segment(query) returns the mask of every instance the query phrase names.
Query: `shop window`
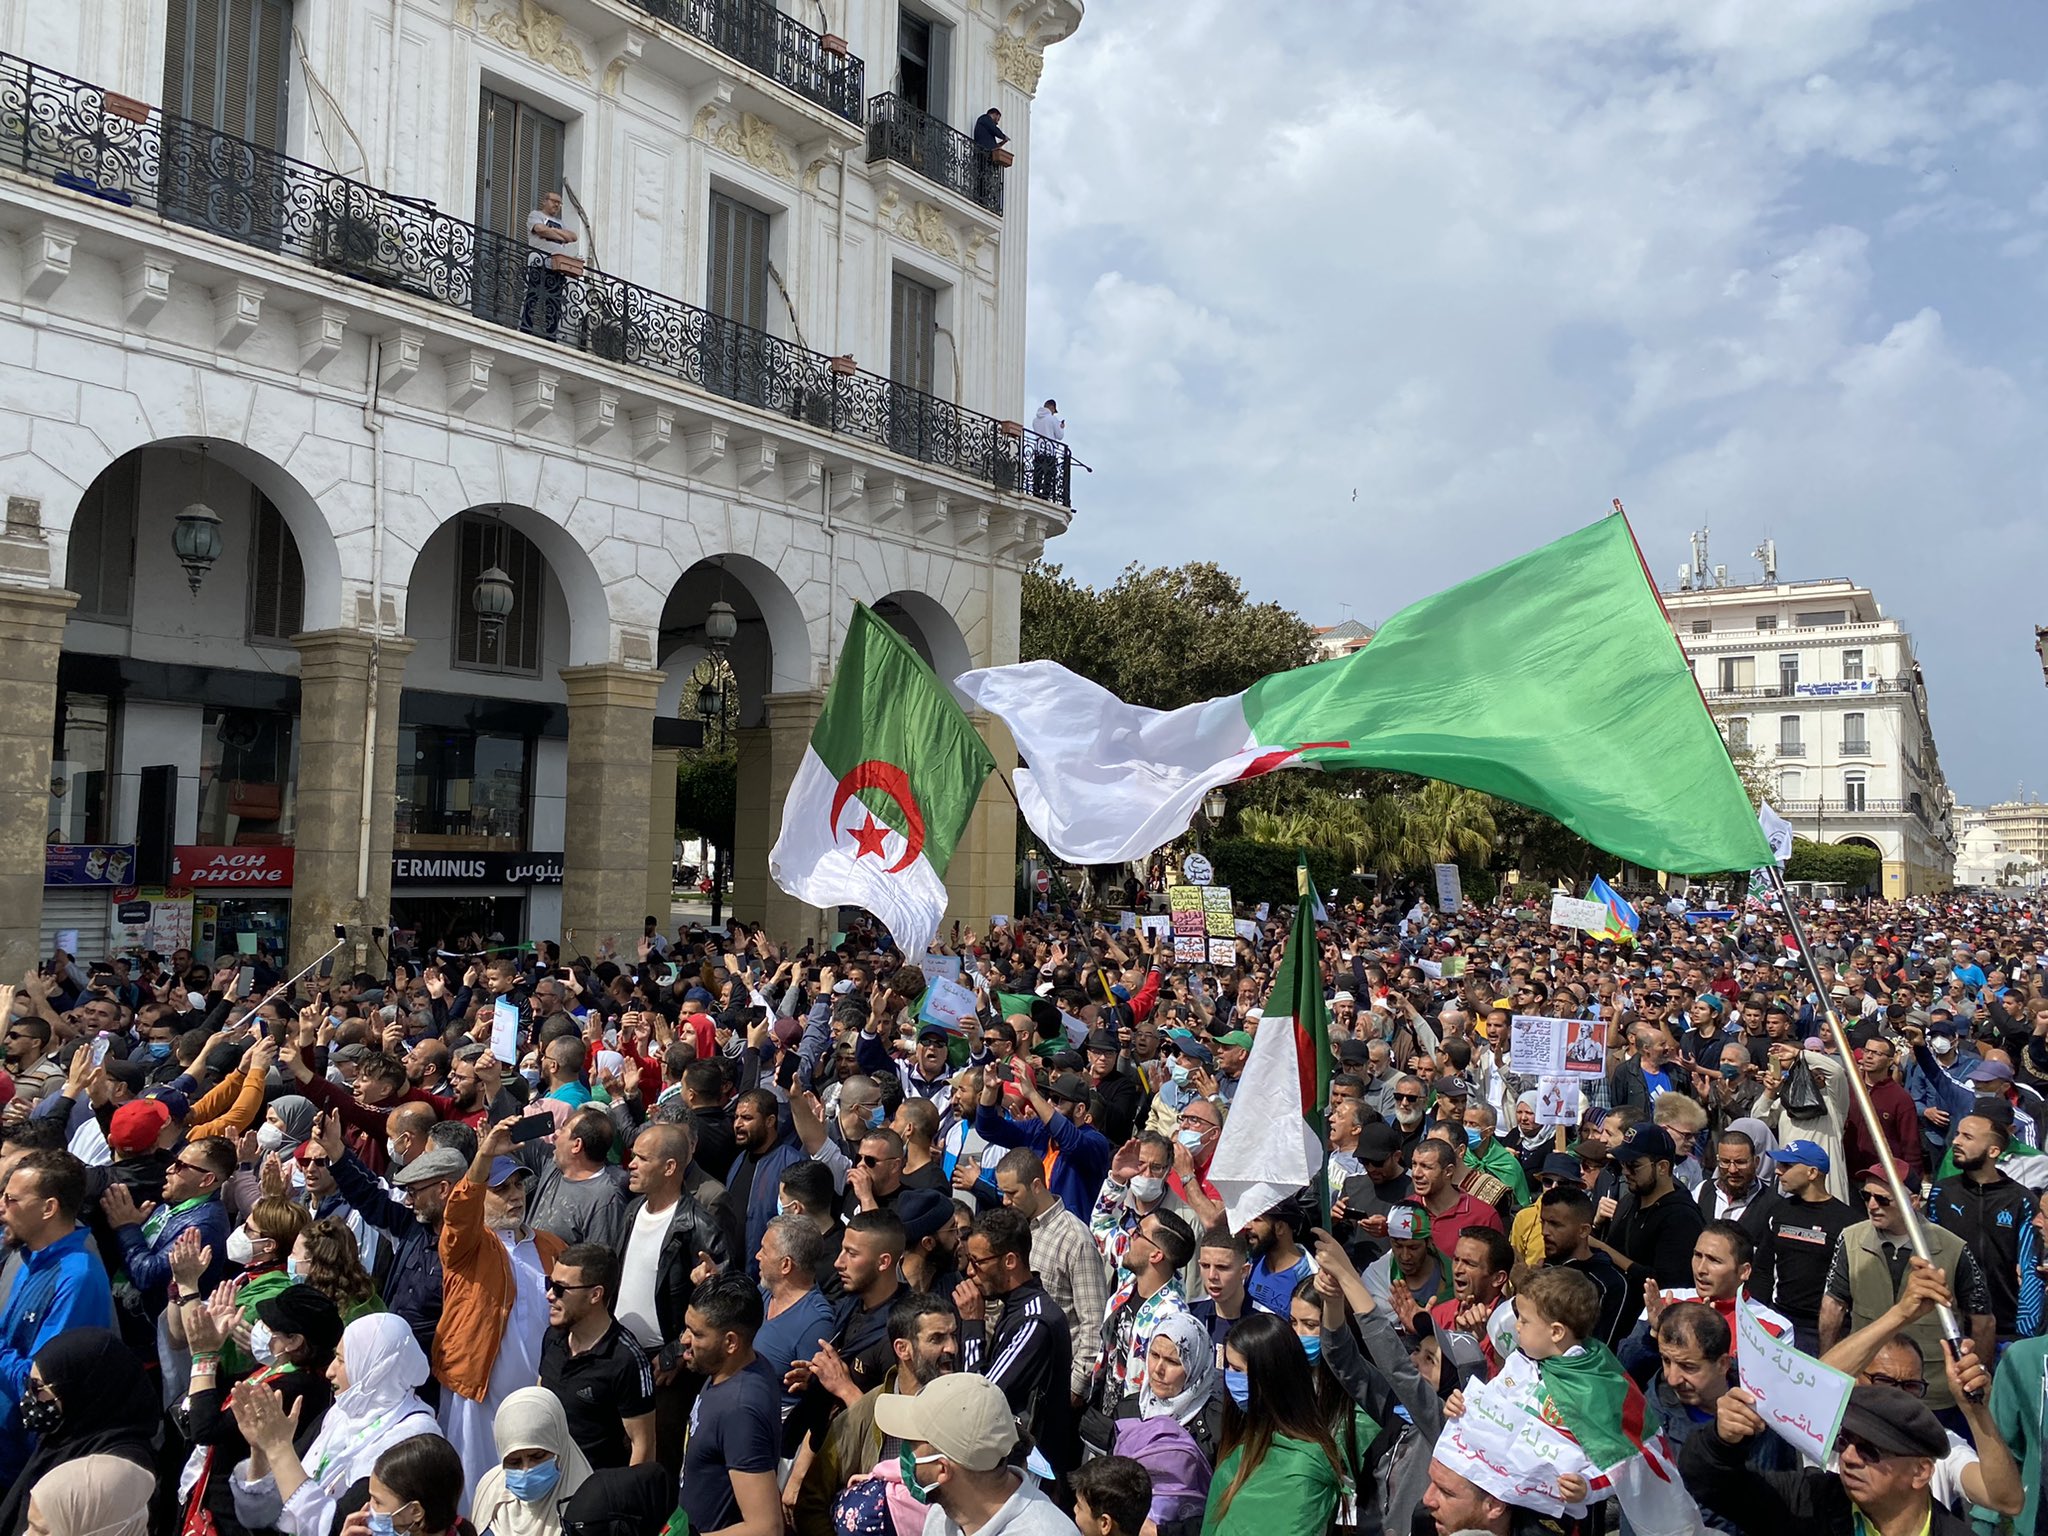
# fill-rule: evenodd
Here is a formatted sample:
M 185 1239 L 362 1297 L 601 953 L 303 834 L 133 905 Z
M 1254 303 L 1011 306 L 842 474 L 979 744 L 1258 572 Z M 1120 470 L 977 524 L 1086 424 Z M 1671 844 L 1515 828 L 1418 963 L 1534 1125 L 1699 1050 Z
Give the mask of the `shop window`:
M 543 649 L 545 562 L 538 548 L 522 534 L 498 519 L 472 516 L 461 519 L 454 604 L 456 618 L 455 665 L 471 669 L 531 676 L 540 674 Z M 513 601 L 510 613 L 495 625 L 485 623 L 475 610 L 473 597 L 479 577 L 492 567 L 502 570 L 512 583 Z
M 210 846 L 260 846 L 291 842 L 296 759 L 294 721 L 291 715 L 278 712 L 209 708 L 205 711 L 199 774 L 199 809 L 196 842 Z
M 455 731 L 401 725 L 399 730 L 395 846 L 400 849 L 483 849 L 518 851 L 525 849 L 531 743 L 527 738 L 481 732 Z
M 252 640 L 287 640 L 303 628 L 305 578 L 301 558 L 291 531 L 277 508 L 259 491 L 253 493 L 254 513 L 252 524 L 248 636 Z
M 112 703 L 108 697 L 65 691 L 59 699 L 53 748 L 47 841 L 62 844 L 98 844 L 110 841 L 110 771 L 112 760 Z

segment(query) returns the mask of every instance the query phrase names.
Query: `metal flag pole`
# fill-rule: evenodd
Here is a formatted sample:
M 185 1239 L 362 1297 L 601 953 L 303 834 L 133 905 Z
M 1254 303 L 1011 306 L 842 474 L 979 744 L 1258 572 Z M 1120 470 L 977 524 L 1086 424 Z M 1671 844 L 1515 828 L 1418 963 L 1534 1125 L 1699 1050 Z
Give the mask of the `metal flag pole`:
M 280 984 L 247 1009 L 243 1016 L 244 1020 L 257 1014 L 272 1001 L 285 994 L 302 979 L 346 943 L 347 939 L 338 939 L 328 950 L 317 956 L 299 972 Z
M 1875 1151 L 1894 1201 L 1905 1223 L 1908 1240 L 1916 1256 L 1933 1263 L 1922 1223 L 1882 1129 L 1881 1124 L 1854 1061 L 1852 1050 L 1841 1020 L 1829 997 L 1778 863 L 1774 858 L 1768 867 L 1770 878 L 1802 961 L 1825 1016 L 1835 1048 L 1840 1054 L 1857 1112 Z M 1937 1309 L 1944 1336 L 1951 1354 L 1960 1359 L 1965 1335 L 1954 1307 L 1945 1304 Z

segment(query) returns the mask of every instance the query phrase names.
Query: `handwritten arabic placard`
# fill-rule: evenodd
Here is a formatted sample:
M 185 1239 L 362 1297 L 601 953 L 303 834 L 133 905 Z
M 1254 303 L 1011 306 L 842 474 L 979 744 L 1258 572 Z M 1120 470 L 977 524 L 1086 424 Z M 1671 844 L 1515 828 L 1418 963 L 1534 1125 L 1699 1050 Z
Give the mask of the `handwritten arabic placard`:
M 1825 1465 L 1832 1451 L 1853 1383 L 1853 1378 L 1796 1349 L 1787 1340 L 1771 1335 L 1746 1297 L 1738 1297 L 1736 1307 L 1737 1360 L 1740 1383 L 1756 1400 L 1757 1410 L 1771 1428 L 1815 1464 Z
M 1591 1485 L 1599 1475 L 1577 1443 L 1543 1420 L 1538 1410 L 1542 1388 L 1534 1364 L 1518 1353 L 1511 1356 L 1498 1378 L 1466 1387 L 1464 1415 L 1447 1423 L 1434 1449 L 1434 1458 L 1502 1500 L 1554 1517 L 1570 1513 L 1575 1519 L 1585 1514 L 1586 1504 L 1565 1505 L 1558 1485 L 1563 1474 L 1575 1474 Z

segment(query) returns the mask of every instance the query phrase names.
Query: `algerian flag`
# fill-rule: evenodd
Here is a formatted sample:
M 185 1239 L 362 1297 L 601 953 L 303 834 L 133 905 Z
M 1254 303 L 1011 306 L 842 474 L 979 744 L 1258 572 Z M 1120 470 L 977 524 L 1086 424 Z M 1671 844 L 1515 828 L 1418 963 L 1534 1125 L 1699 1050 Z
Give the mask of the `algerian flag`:
M 1544 1419 L 1569 1434 L 1603 1475 L 1594 1482 L 1594 1492 L 1610 1487 L 1637 1536 L 1689 1536 L 1703 1529 L 1697 1506 L 1678 1479 L 1675 1454 L 1664 1436 L 1656 1412 L 1605 1344 L 1589 1340 L 1579 1352 L 1538 1362 Z
M 1304 860 L 1297 865 L 1298 900 L 1291 933 L 1207 1176 L 1226 1208 L 1228 1226 L 1234 1232 L 1314 1182 L 1323 1169 L 1324 1114 L 1328 1100 L 1331 1058 L 1308 870 Z
M 916 955 L 928 950 L 948 901 L 943 875 L 994 760 L 958 704 L 903 638 L 857 603 L 838 666 L 810 744 L 785 801 L 781 831 L 768 859 L 771 876 L 783 891 L 813 906 L 858 905 L 883 920 L 901 953 Z
M 1757 867 L 1769 856 L 1757 819 L 1622 519 L 1613 516 L 1402 610 L 1352 656 L 1266 677 L 1244 692 L 1165 712 L 1133 706 L 1077 674 L 1046 660 L 968 672 L 955 687 L 1008 724 L 1028 765 L 1014 777 L 1022 813 L 1049 849 L 1073 863 L 1115 863 L 1140 858 L 1185 831 L 1209 788 L 1286 767 L 1374 768 L 1414 773 L 1487 792 L 1548 813 L 1608 853 L 1645 867 L 1692 873 Z

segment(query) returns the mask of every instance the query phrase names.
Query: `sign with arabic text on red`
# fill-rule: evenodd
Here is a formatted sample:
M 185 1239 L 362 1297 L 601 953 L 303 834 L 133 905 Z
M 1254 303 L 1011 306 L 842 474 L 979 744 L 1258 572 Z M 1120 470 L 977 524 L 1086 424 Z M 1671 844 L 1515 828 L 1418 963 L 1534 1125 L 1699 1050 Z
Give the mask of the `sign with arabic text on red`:
M 235 888 L 286 889 L 292 886 L 294 871 L 294 849 L 289 846 L 217 846 L 195 845 L 174 848 L 171 884 L 174 888 L 231 889 Z

